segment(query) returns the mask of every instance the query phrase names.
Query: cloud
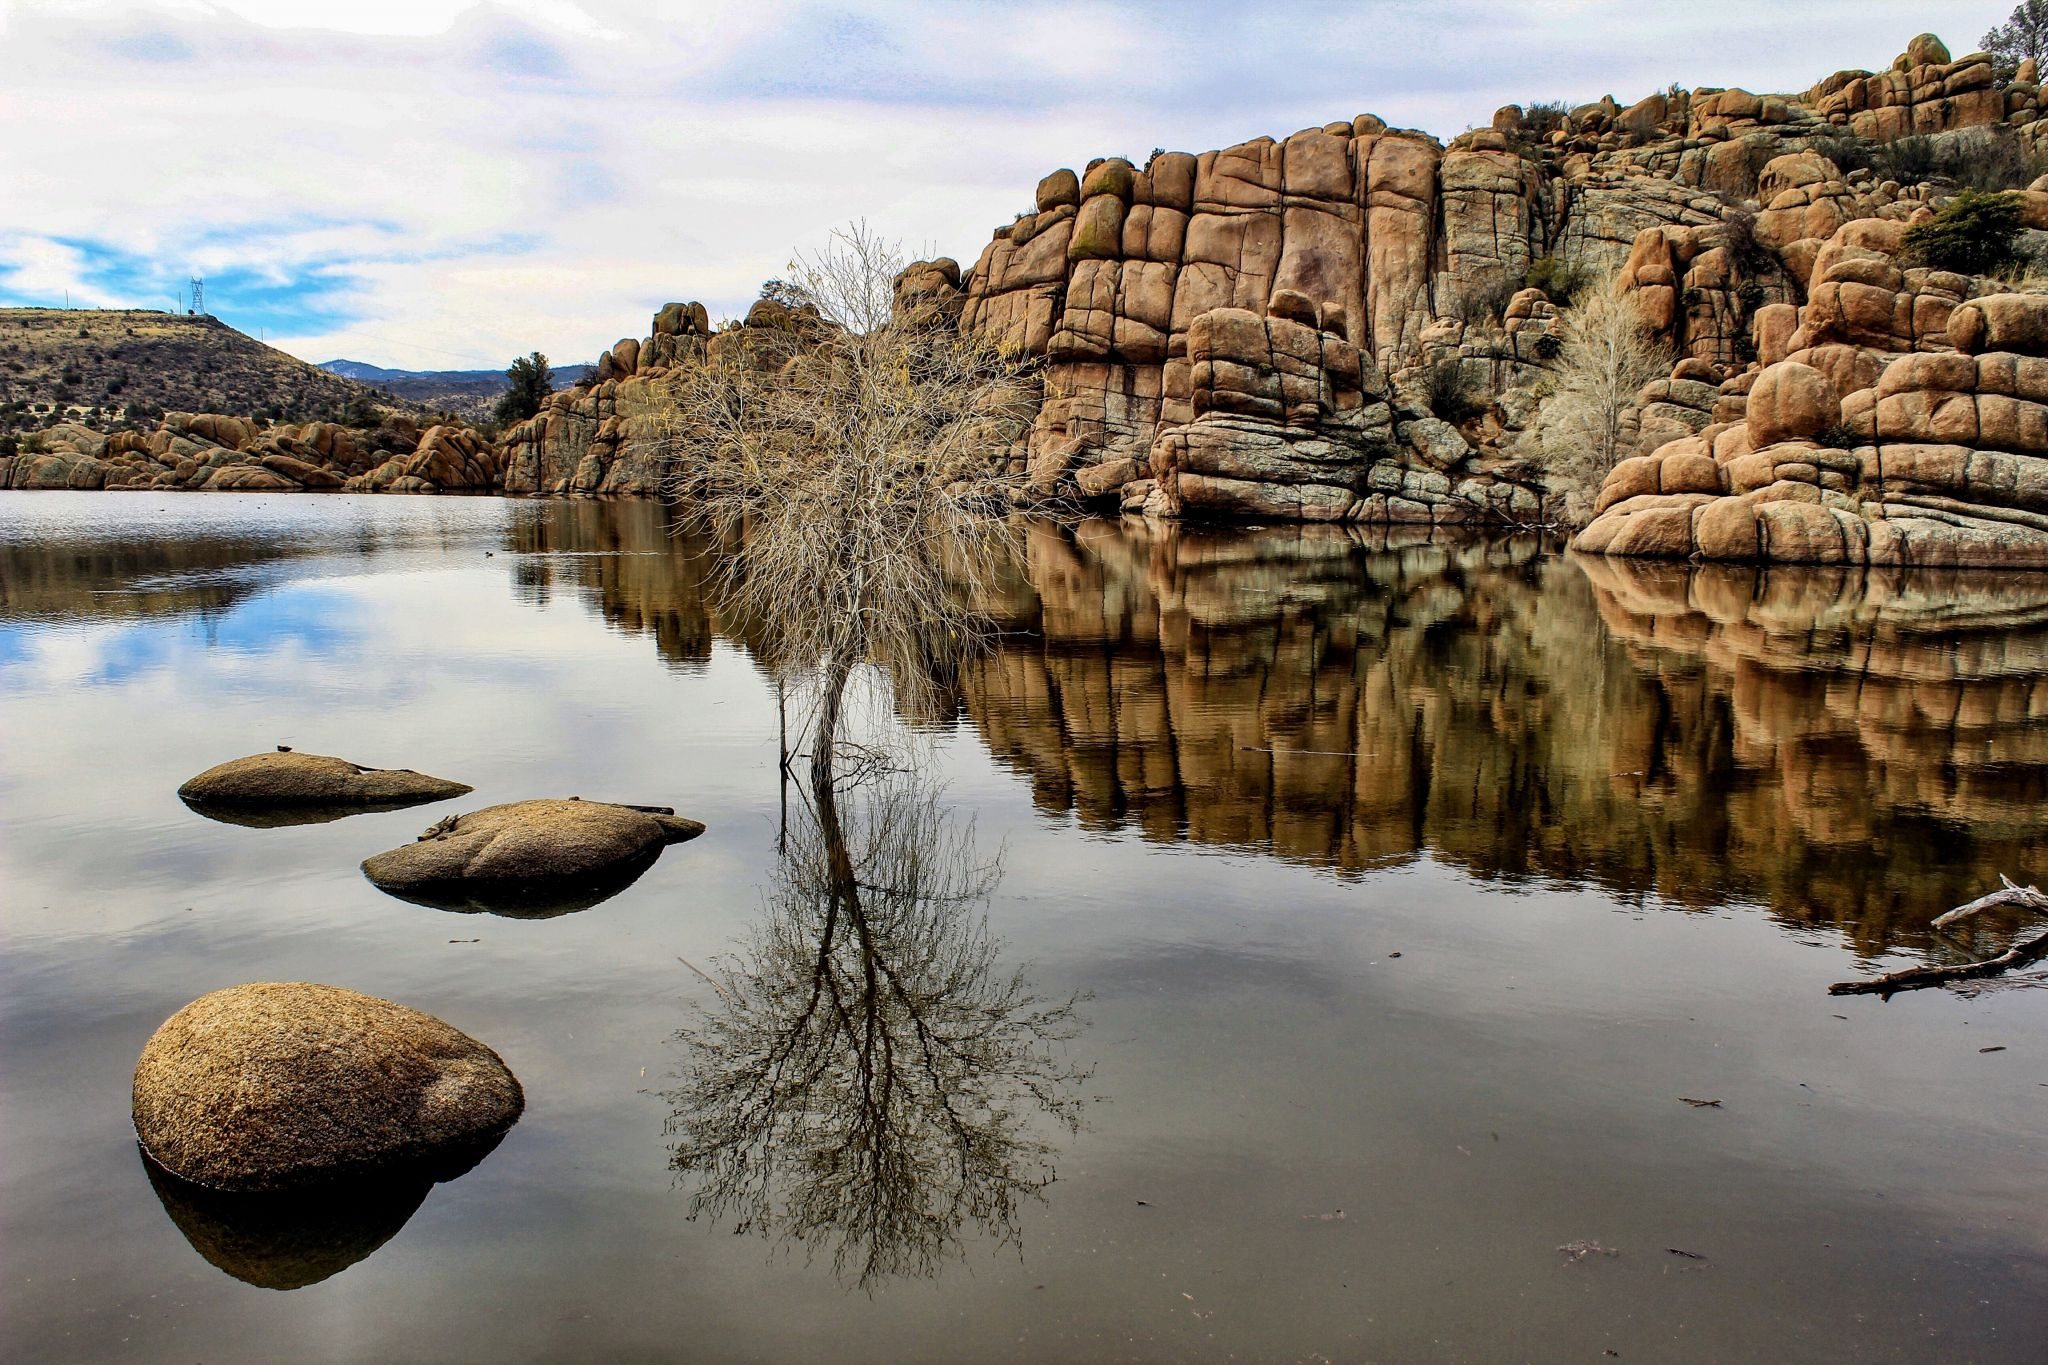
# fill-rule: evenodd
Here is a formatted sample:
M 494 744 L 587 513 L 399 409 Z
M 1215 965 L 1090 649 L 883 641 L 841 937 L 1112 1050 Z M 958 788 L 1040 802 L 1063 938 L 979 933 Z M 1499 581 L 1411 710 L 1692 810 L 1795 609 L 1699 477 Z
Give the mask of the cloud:
M 163 305 L 189 275 L 204 274 L 213 311 L 316 361 L 338 355 L 402 366 L 497 365 L 536 346 L 563 360 L 588 359 L 670 299 L 702 299 L 716 316 L 742 312 L 760 281 L 855 216 L 890 235 L 970 261 L 1049 168 L 1162 147 L 1199 150 L 1366 112 L 1449 137 L 1512 100 L 1634 98 L 1670 83 L 1800 89 L 1841 65 L 1884 66 L 1926 19 L 1926 6 L 1901 0 L 1814 0 L 1800 7 L 1735 0 L 1707 9 L 1600 0 L 1308 3 L 1253 6 L 1212 0 L 886 4 L 879 0 L 770 0 L 678 6 L 651 0 L 358 0 L 345 6 L 273 0 L 0 0 L 10 62 L 9 136 L 0 152 L 0 301 Z M 2006 0 L 1966 0 L 1941 16 L 1958 51 L 2004 15 Z

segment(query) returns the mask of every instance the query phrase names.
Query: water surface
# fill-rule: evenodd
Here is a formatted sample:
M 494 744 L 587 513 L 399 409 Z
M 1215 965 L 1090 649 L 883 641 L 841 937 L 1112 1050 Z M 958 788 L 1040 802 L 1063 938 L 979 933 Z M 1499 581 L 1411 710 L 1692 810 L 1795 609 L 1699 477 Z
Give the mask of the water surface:
M 652 505 L 628 503 L 60 494 L 0 496 L 0 1338 L 10 1359 L 1516 1360 L 2036 1360 L 2048 1328 L 2048 994 L 2020 987 L 1839 1000 L 1828 982 L 1954 953 L 1924 922 L 2009 874 L 2035 879 L 2048 815 L 2048 576 L 1751 572 L 1582 562 L 1528 541 L 1445 542 L 1296 528 L 1226 533 L 1101 523 L 1018 527 L 1021 562 L 989 603 L 1005 632 L 926 717 L 932 762 L 856 810 L 858 857 L 920 891 L 874 910 L 882 959 L 924 970 L 921 1008 L 970 1019 L 992 981 L 1076 1010 L 1071 1029 L 1025 1040 L 1080 1124 L 1027 1099 L 1001 1116 L 1006 1159 L 958 1180 L 931 1161 L 929 1104 L 886 1132 L 828 1085 L 794 1098 L 827 1166 L 849 1150 L 907 1154 L 914 1183 L 783 1179 L 764 1201 L 706 1203 L 707 1173 L 671 1169 L 704 1030 L 739 1016 L 719 964 L 769 984 L 816 935 L 803 799 L 778 781 L 776 694 Z M 459 1179 L 234 1226 L 152 1184 L 127 1124 L 129 1072 L 155 1025 L 203 991 L 263 979 L 328 981 L 426 1008 L 496 1047 L 527 1087 L 528 1115 Z M 541 920 L 443 912 L 382 896 L 355 868 L 447 812 L 533 795 L 667 803 L 711 827 L 601 905 Z M 280 743 L 472 782 L 461 802 L 274 829 L 214 823 L 178 803 L 176 784 L 217 761 Z M 277 1289 L 217 1269 L 267 1252 Z M 925 1073 L 962 1095 L 1001 1066 Z M 1972 945 L 1995 949 L 2020 925 L 1978 926 Z

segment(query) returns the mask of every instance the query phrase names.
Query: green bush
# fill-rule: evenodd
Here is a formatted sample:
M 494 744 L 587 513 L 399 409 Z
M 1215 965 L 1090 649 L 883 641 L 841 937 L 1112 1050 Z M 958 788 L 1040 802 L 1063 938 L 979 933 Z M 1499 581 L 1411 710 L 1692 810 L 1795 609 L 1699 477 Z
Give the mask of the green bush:
M 1568 263 L 1553 255 L 1545 255 L 1532 262 L 1526 277 L 1526 286 L 1541 289 L 1552 302 L 1561 305 L 1568 304 L 1585 285 L 1587 277 L 1583 267 Z
M 1429 408 L 1438 418 L 1456 425 L 1480 416 L 1489 410 L 1491 404 L 1477 392 L 1467 377 L 1463 365 L 1457 359 L 1444 359 L 1432 365 L 1426 375 L 1426 391 Z
M 1872 156 L 1871 169 L 1883 180 L 1895 181 L 1903 186 L 1923 183 L 1941 171 L 1941 156 L 1933 139 L 1925 136 L 1910 136 L 1880 145 Z
M 1932 219 L 1907 230 L 1904 243 L 1906 257 L 1911 262 L 1963 274 L 1976 275 L 1987 274 L 2020 264 L 2024 258 L 2016 243 L 2023 226 L 2021 203 L 2017 195 L 2006 193 L 1988 194 L 1966 189 L 1938 211 Z

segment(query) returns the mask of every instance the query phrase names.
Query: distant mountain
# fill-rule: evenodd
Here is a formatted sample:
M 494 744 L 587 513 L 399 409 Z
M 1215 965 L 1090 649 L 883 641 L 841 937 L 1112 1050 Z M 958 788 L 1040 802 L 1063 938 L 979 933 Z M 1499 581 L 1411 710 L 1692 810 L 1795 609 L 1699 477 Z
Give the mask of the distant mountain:
M 503 370 L 465 370 L 413 371 L 387 368 L 353 360 L 337 359 L 319 364 L 318 369 L 376 387 L 432 409 L 445 410 L 477 423 L 487 419 L 494 404 L 508 386 Z M 557 388 L 573 384 L 596 369 L 594 364 L 555 365 L 553 372 Z
M 60 420 L 76 420 L 103 431 L 124 423 L 148 427 L 165 411 L 211 413 L 274 421 L 347 420 L 382 406 L 424 417 L 422 406 L 348 376 L 322 370 L 234 329 L 214 317 L 148 310 L 0 308 L 0 432 L 32 430 Z

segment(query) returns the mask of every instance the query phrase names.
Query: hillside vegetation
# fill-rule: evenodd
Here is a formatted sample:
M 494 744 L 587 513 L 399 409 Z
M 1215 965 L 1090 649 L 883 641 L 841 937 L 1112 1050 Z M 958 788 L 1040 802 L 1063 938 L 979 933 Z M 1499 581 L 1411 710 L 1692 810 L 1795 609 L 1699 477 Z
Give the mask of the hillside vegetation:
M 76 310 L 0 308 L 0 433 L 36 431 L 70 420 L 104 431 L 152 426 L 165 412 L 217 413 L 264 422 L 334 421 L 369 427 L 393 410 L 417 418 L 430 415 L 424 406 L 325 371 L 249 337 L 213 317 L 140 310 Z
M 398 371 L 346 359 L 323 362 L 318 369 L 357 381 L 431 409 L 446 411 L 481 427 L 493 422 L 493 409 L 508 388 L 505 370 Z M 576 383 L 595 370 L 594 364 L 554 366 L 553 377 L 558 387 Z

